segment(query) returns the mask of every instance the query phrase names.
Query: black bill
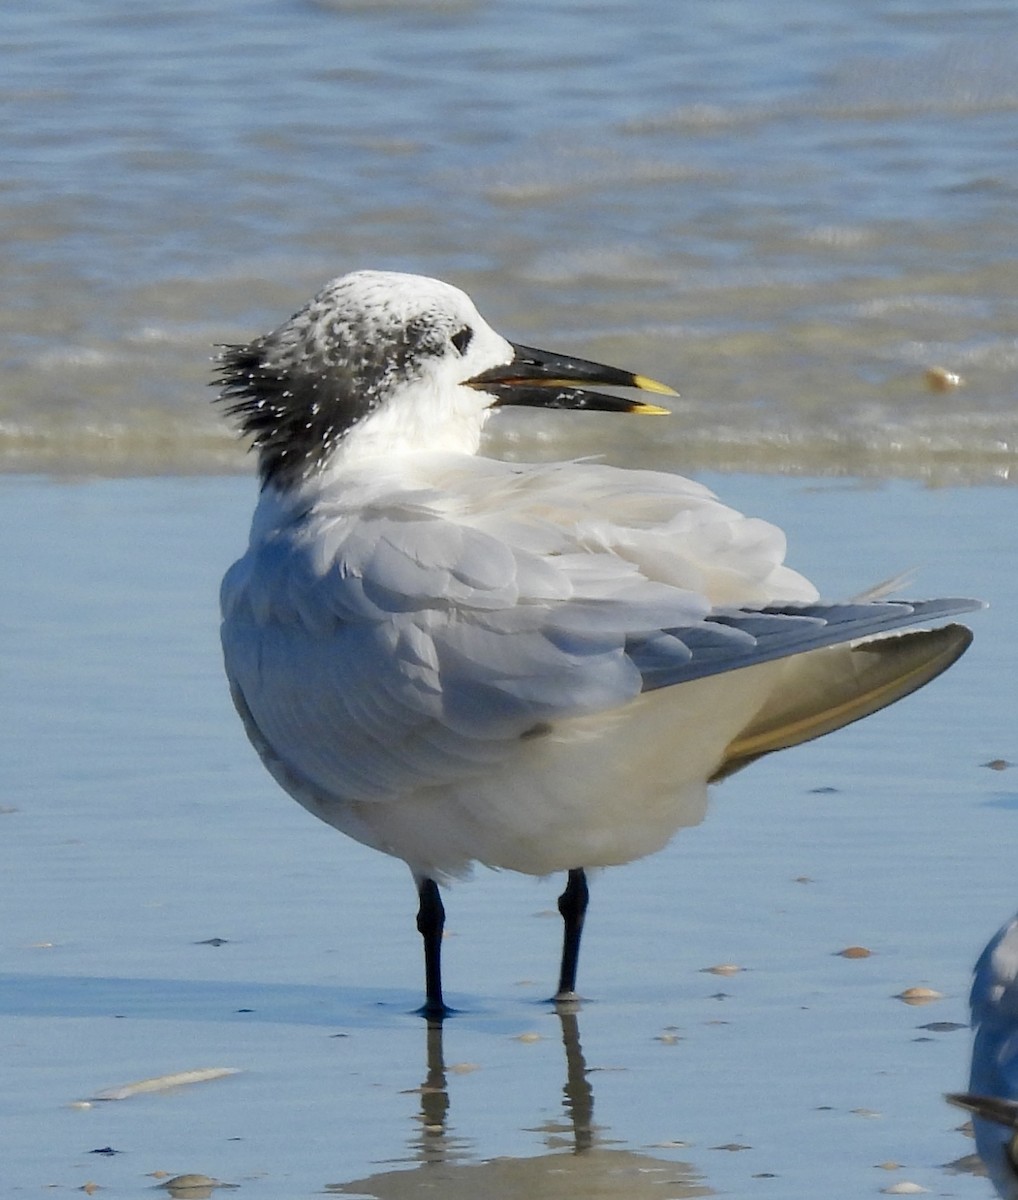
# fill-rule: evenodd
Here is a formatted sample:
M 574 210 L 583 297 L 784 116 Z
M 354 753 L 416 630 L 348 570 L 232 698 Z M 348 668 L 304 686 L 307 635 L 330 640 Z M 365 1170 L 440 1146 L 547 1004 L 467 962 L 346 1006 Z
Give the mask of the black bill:
M 665 414 L 669 410 L 642 401 L 589 390 L 587 384 L 632 388 L 664 395 L 678 395 L 672 388 L 647 377 L 591 361 L 553 353 L 513 343 L 514 358 L 509 364 L 485 372 L 467 381 L 468 385 L 496 396 L 496 405 L 532 406 L 541 408 L 652 414 Z

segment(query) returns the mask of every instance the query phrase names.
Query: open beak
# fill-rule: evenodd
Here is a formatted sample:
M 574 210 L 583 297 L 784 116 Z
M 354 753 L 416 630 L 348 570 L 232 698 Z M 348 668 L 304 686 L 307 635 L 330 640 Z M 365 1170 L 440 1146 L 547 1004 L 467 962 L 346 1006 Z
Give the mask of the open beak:
M 674 390 L 650 378 L 594 362 L 549 352 L 513 343 L 514 357 L 509 364 L 485 372 L 466 381 L 468 385 L 493 395 L 497 406 L 529 406 L 545 408 L 651 414 L 666 414 L 669 410 L 649 403 L 590 390 L 584 385 L 591 384 L 633 388 L 664 395 L 678 395 Z

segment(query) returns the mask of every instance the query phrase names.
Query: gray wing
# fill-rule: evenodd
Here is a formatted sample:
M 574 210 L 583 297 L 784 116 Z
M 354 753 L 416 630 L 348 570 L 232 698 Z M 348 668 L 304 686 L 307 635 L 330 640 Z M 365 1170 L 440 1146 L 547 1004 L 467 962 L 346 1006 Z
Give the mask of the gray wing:
M 549 722 L 616 709 L 647 691 L 978 607 L 969 601 L 734 608 L 716 604 L 705 589 L 678 584 L 707 578 L 713 553 L 731 580 L 747 561 L 760 577 L 745 581 L 747 595 L 766 590 L 783 548 L 767 524 L 740 517 L 699 489 L 681 493 L 679 483 L 657 482 L 651 498 L 642 500 L 633 481 L 640 473 L 612 472 L 630 478 L 630 510 L 653 506 L 625 524 L 564 519 L 565 483 L 551 519 L 548 486 L 540 493 L 543 509 L 527 494 L 527 476 L 501 476 L 503 493 L 465 513 L 451 513 L 445 495 L 382 500 L 285 527 L 253 545 L 224 579 L 222 635 L 228 675 L 255 740 L 327 794 L 374 801 L 411 789 L 468 777 L 505 758 L 528 732 Z
M 665 624 L 697 622 L 710 608 L 704 596 L 646 579 L 631 562 L 559 546 L 549 555 L 520 550 L 468 525 L 391 510 L 335 520 L 310 535 L 298 530 L 256 546 L 224 579 L 222 637 L 228 676 L 256 744 L 327 794 L 368 801 L 471 775 L 502 759 L 535 724 L 617 708 L 641 693 L 641 671 L 626 652 L 627 636 L 650 636 Z
M 631 638 L 627 643 L 627 652 L 642 674 L 644 690 L 652 690 L 883 633 L 906 626 L 980 609 L 982 602 L 958 598 L 911 601 L 900 600 L 868 603 L 790 605 L 740 609 L 716 608 L 696 625 L 664 630 L 654 636 Z

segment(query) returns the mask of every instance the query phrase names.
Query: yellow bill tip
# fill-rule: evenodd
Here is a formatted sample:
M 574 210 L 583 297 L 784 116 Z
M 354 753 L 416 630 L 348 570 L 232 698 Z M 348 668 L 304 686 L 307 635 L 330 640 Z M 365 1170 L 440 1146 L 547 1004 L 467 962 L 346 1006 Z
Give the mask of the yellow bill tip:
M 633 380 L 633 386 L 641 390 L 663 395 L 676 396 L 680 395 L 674 389 L 665 384 L 643 375 L 634 375 Z M 648 410 L 652 410 L 655 406 L 647 406 Z M 656 410 L 663 412 L 668 410 Z
M 658 405 L 636 402 L 631 410 L 633 412 L 642 415 L 671 415 L 670 410 Z

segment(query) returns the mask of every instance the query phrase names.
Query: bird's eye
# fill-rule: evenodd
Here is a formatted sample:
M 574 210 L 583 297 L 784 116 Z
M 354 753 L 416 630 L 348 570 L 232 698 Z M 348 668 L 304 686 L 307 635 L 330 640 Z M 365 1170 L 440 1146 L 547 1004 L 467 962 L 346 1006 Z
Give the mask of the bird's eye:
M 463 355 L 466 351 L 473 337 L 473 330 L 469 327 L 464 327 L 451 336 L 450 340 L 459 354 Z

